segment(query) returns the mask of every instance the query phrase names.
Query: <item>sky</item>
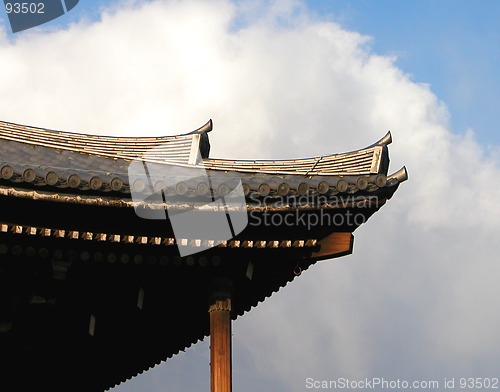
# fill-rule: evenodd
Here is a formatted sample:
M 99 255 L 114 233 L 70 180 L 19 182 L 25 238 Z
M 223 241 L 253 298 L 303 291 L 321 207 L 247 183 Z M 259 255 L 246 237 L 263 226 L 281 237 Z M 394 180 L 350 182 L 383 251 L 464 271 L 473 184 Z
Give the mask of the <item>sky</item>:
M 494 141 L 497 145 L 500 139 L 495 120 L 498 113 L 500 84 L 497 70 L 500 66 L 500 29 L 498 22 L 500 15 L 500 5 L 498 1 L 482 0 L 477 2 L 464 0 L 416 1 L 312 1 L 308 3 L 315 12 L 341 24 L 346 29 L 353 30 L 372 37 L 371 49 L 377 53 L 396 57 L 396 65 L 412 76 L 412 80 L 419 83 L 428 83 L 435 94 L 446 103 L 452 115 L 450 121 L 454 130 L 462 132 L 469 128 L 477 130 L 479 142 L 486 144 Z
M 495 112 L 499 102 L 499 25 L 500 2 L 492 1 L 347 2 L 253 1 L 81 1 L 71 12 L 55 21 L 21 33 L 11 34 L 3 12 L 0 30 L 0 116 L 2 120 L 62 130 L 119 135 L 159 135 L 183 133 L 201 126 L 209 118 L 214 119 L 211 156 L 223 158 L 287 158 L 317 156 L 361 148 L 378 140 L 390 128 L 394 142 L 390 145 L 391 173 L 406 165 L 410 176 L 393 198 L 356 233 L 353 255 L 319 263 L 256 308 L 234 322 L 234 391 L 305 391 L 307 379 L 322 380 L 379 378 L 418 381 L 473 377 L 500 377 L 500 305 L 498 240 L 500 184 L 500 141 Z M 209 387 L 209 338 L 113 390 L 117 392 L 198 390 Z

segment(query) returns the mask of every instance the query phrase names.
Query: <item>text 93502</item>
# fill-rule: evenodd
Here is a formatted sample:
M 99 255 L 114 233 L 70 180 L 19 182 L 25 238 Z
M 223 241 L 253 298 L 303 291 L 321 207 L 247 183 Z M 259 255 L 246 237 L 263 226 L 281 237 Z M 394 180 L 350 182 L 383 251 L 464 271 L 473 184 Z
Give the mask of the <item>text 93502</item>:
M 6 11 L 9 15 L 10 13 L 19 14 L 43 14 L 44 12 L 45 4 L 40 2 L 40 3 L 13 2 L 12 2 L 5 2 Z

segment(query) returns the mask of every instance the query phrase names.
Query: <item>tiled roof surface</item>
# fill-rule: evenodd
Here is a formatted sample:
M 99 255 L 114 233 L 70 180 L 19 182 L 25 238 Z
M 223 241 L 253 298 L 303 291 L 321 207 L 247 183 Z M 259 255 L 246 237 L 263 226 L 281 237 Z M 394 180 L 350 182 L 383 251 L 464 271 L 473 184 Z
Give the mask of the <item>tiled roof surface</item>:
M 64 188 L 74 194 L 103 193 L 114 191 L 115 198 L 130 199 L 130 191 L 140 192 L 146 185 L 142 180 L 129 182 L 128 170 L 134 159 L 148 162 L 160 175 L 151 179 L 154 190 L 164 189 L 166 194 L 188 197 L 197 196 L 223 196 L 228 189 L 227 181 L 241 179 L 245 195 L 268 196 L 299 196 L 312 193 L 324 195 L 350 194 L 360 191 L 372 192 L 387 186 L 392 186 L 405 179 L 406 173 L 400 172 L 388 177 L 394 181 L 387 181 L 388 155 L 387 146 L 391 141 L 390 133 L 372 146 L 352 152 L 312 158 L 289 160 L 258 160 L 252 161 L 215 159 L 209 158 L 199 161 L 200 140 L 202 135 L 208 140 L 206 133 L 213 127 L 210 121 L 204 126 L 189 134 L 154 138 L 138 138 L 94 136 L 55 131 L 0 122 L 0 185 L 43 190 L 57 194 Z M 204 176 L 193 175 L 193 170 L 208 169 Z M 169 174 L 170 178 L 162 178 L 160 173 L 175 173 L 174 178 Z
M 0 139 L 4 142 L 11 141 L 34 147 L 44 147 L 44 155 L 48 149 L 58 152 L 77 153 L 86 156 L 96 156 L 117 159 L 123 159 L 132 160 L 148 152 L 148 156 L 159 161 L 183 164 L 191 163 L 193 143 L 197 146 L 199 139 L 199 134 L 193 133 L 176 136 L 154 137 L 118 137 L 87 135 L 26 126 L 0 121 Z M 34 154 L 34 159 L 38 161 L 42 157 L 38 154 Z M 17 157 L 24 163 L 25 156 Z M 210 128 L 210 122 L 203 127 Z M 96 169 L 102 167 L 98 165 Z
M 203 162 L 206 168 L 225 170 L 231 170 L 241 172 L 256 172 L 271 173 L 283 175 L 301 175 L 305 176 L 324 175 L 366 175 L 379 173 L 383 146 L 374 146 L 369 148 L 347 153 L 305 159 L 287 160 L 236 160 L 208 159 Z

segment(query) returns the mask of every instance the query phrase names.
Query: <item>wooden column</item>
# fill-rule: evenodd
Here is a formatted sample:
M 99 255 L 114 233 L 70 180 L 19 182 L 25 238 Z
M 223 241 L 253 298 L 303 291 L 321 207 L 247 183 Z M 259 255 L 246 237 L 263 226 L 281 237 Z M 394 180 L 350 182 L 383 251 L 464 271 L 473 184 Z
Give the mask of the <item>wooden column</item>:
M 231 392 L 232 386 L 231 331 L 231 319 L 230 315 L 231 307 L 231 300 L 229 296 L 224 299 L 214 299 L 209 307 L 210 319 L 210 355 L 211 377 L 211 392 Z

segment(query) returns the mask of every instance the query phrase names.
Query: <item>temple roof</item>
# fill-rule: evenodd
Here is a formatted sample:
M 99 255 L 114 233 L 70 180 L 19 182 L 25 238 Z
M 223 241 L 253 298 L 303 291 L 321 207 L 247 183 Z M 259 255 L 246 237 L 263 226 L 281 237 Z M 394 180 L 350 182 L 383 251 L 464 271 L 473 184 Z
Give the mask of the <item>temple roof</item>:
M 227 160 L 210 158 L 208 135 L 213 126 L 210 121 L 202 127 L 187 134 L 154 138 L 130 138 L 84 135 L 0 122 L 0 345 L 3 351 L 0 367 L 24 390 L 47 387 L 56 392 L 72 389 L 96 392 L 110 388 L 167 359 L 207 336 L 209 332 L 208 304 L 210 283 L 218 277 L 229 277 L 234 285 L 232 319 L 237 318 L 290 282 L 316 262 L 353 253 L 353 232 L 385 204 L 407 177 L 405 168 L 388 176 L 390 132 L 371 146 L 347 153 L 295 160 Z M 220 241 L 213 238 L 210 205 L 217 205 L 215 199 L 230 199 L 231 187 L 240 182 L 248 225 L 237 232 L 232 221 L 232 238 Z M 143 207 L 192 211 L 198 208 L 200 221 L 207 217 L 210 222 L 208 234 L 191 238 L 179 237 L 173 228 L 172 217 L 163 220 L 145 219 L 136 212 Z M 152 204 L 147 197 L 159 192 L 164 196 L 161 205 Z M 232 206 L 226 200 L 224 216 L 230 218 Z M 184 248 L 196 249 L 190 256 L 181 256 Z M 361 220 L 344 220 L 355 213 Z M 139 176 L 141 167 L 148 176 Z
M 387 177 L 387 172 L 389 160 L 387 146 L 392 141 L 390 133 L 370 147 L 346 153 L 302 159 L 284 160 L 233 160 L 208 158 L 208 132 L 212 130 L 212 120 L 193 132 L 176 136 L 154 137 L 117 137 L 88 135 L 64 132 L 0 122 L 0 185 L 31 191 L 32 197 L 43 197 L 44 192 L 55 194 L 78 194 L 91 199 L 103 194 L 108 198 L 127 200 L 135 184 L 130 184 L 128 172 L 131 162 L 138 160 L 154 164 L 161 171 L 163 167 L 169 172 L 181 173 L 178 181 L 183 183 L 181 195 L 191 196 L 200 194 L 200 189 L 189 169 L 204 168 L 215 180 L 210 189 L 204 186 L 205 194 L 218 195 L 220 185 L 229 177 L 241 179 L 246 195 L 252 192 L 263 196 L 293 194 L 298 196 L 311 192 L 322 194 L 354 193 L 360 191 L 375 191 L 380 188 L 393 186 L 407 178 L 404 170 Z M 165 179 L 157 179 L 156 187 L 162 187 Z M 190 180 L 185 187 L 183 177 Z M 199 149 L 206 150 L 200 156 Z M 174 192 L 180 192 L 177 186 Z

